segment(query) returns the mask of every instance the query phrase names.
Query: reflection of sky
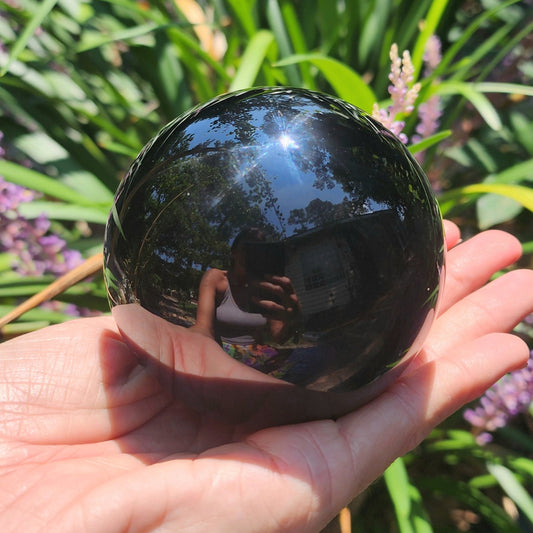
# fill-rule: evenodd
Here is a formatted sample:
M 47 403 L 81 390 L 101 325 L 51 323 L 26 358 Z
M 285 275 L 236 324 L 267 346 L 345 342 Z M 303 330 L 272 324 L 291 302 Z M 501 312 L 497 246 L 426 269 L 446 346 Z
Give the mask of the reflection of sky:
M 316 128 L 316 108 L 314 103 L 307 106 L 300 103 L 296 114 L 284 110 L 279 112 L 273 111 L 270 107 L 256 108 L 249 115 L 247 128 L 241 132 L 242 142 L 236 145 L 235 129 L 224 122 L 199 121 L 192 127 L 196 140 L 203 141 L 203 148 L 218 149 L 224 152 L 224 167 L 237 185 L 250 192 L 246 179 L 250 177 L 264 177 L 264 183 L 258 178 L 253 192 L 266 191 L 267 186 L 273 194 L 271 198 L 264 197 L 260 205 L 263 215 L 273 227 L 289 236 L 299 225 L 288 225 L 291 210 L 304 209 L 315 199 L 337 205 L 351 199 L 334 177 L 331 162 L 331 148 L 328 144 L 328 133 Z M 368 198 L 362 207 L 357 197 L 358 215 L 361 209 L 371 211 L 389 208 L 385 205 L 380 206 Z M 213 207 L 223 198 L 227 191 L 221 190 L 219 197 L 213 199 Z M 274 200 L 276 208 L 264 206 L 270 199 Z M 357 167 L 350 164 L 346 172 L 357 172 Z
M 263 211 L 268 221 L 275 227 L 286 232 L 288 237 L 298 226 L 287 223 L 292 209 L 305 209 L 311 201 L 317 198 L 324 202 L 328 201 L 335 205 L 341 204 L 346 197 L 346 193 L 339 184 L 331 188 L 324 187 L 320 189 L 314 186 L 316 178 L 315 172 L 306 172 L 299 168 L 298 159 L 304 157 L 299 144 L 285 132 L 265 145 L 243 146 L 233 155 L 232 164 L 236 182 L 242 184 L 250 174 L 252 170 L 258 171 L 270 184 L 278 205 L 285 219 L 285 226 L 281 227 L 280 222 L 273 210 Z M 380 205 L 369 199 L 366 206 L 369 212 L 374 210 L 389 209 L 387 205 Z

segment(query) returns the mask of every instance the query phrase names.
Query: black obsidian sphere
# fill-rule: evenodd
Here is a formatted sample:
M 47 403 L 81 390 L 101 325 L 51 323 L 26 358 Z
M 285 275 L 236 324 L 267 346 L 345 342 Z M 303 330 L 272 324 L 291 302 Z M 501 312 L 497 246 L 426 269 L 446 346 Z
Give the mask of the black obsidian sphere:
M 111 305 L 133 303 L 171 322 L 212 337 L 229 356 L 269 376 L 315 391 L 356 391 L 374 385 L 381 376 L 397 368 L 419 349 L 435 314 L 444 263 L 442 220 L 426 175 L 399 140 L 366 113 L 338 99 L 311 91 L 288 88 L 259 88 L 222 96 L 175 119 L 149 142 L 132 165 L 118 189 L 106 231 L 104 252 L 106 281 Z

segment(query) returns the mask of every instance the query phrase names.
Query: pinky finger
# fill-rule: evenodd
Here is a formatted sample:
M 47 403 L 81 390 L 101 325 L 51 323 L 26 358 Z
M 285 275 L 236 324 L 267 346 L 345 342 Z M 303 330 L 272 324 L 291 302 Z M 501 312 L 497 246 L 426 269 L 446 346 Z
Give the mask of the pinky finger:
M 423 365 L 407 375 L 402 377 L 378 398 L 360 409 L 338 420 L 347 441 L 354 443 L 355 463 L 363 466 L 359 473 L 365 485 L 372 482 L 393 460 L 414 448 L 428 435 L 431 429 L 464 405 L 478 397 L 506 373 L 522 367 L 526 364 L 528 356 L 527 344 L 512 334 L 493 333 L 466 344 L 446 356 Z M 389 443 L 379 448 L 380 452 L 376 454 L 376 442 Z M 361 461 L 364 457 L 375 456 L 375 461 Z

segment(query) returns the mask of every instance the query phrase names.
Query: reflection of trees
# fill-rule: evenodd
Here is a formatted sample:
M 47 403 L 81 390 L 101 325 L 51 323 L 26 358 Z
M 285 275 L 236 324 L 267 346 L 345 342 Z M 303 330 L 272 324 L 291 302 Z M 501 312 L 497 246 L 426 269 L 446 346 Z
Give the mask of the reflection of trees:
M 230 241 L 242 227 L 254 225 L 268 227 L 259 206 L 249 199 L 250 194 L 245 191 L 242 185 L 235 185 L 227 178 L 224 157 L 217 159 L 218 165 L 210 164 L 201 158 L 190 157 L 176 163 L 147 187 L 144 201 L 135 215 L 139 220 L 139 226 L 146 228 L 138 250 L 134 277 L 142 284 L 146 282 L 141 272 L 145 272 L 150 276 L 159 271 L 169 278 L 173 278 L 176 285 L 185 288 L 196 287 L 202 272 L 208 267 L 227 268 L 230 254 Z
M 295 228 L 295 233 L 301 233 L 312 229 L 316 227 L 321 227 L 336 221 L 346 220 L 352 216 L 352 204 L 345 198 L 342 203 L 335 204 L 329 201 L 323 201 L 316 197 L 304 208 L 295 209 L 291 210 L 288 223 L 299 227 Z

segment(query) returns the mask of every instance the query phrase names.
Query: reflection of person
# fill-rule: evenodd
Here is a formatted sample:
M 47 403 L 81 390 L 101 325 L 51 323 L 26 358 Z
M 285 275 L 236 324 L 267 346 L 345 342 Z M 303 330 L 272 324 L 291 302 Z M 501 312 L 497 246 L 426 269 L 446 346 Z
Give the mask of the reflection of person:
M 64 532 L 186 530 L 248 532 L 253 522 L 255 532 L 319 531 L 339 510 L 381 474 L 394 459 L 416 446 L 437 423 L 483 391 L 505 373 L 525 365 L 529 350 L 519 338 L 504 333 L 533 309 L 533 271 L 514 271 L 483 286 L 495 272 L 518 259 L 519 243 L 503 232 L 490 231 L 477 236 L 450 250 L 441 311 L 422 352 L 396 383 L 382 395 L 356 411 L 340 418 L 268 428 L 251 434 L 241 427 L 199 413 L 179 400 L 179 387 L 156 369 L 164 367 L 178 376 L 194 368 L 199 375 L 216 374 L 212 357 L 221 348 L 209 340 L 147 313 L 148 319 L 136 320 L 131 306 L 118 306 L 111 317 L 84 318 L 47 328 L 0 344 L 0 396 L 1 464 L 0 532 Z M 448 246 L 458 243 L 458 230 L 447 224 Z M 226 364 L 227 357 L 221 357 L 218 364 Z
M 246 244 L 265 242 L 265 237 L 261 230 L 249 227 L 238 234 L 231 247 L 231 264 L 229 270 L 225 271 L 213 268 L 205 273 L 200 283 L 196 324 L 190 329 L 218 340 L 227 352 L 233 356 L 251 364 L 256 360 L 267 360 L 278 353 L 269 343 L 281 344 L 289 338 L 294 331 L 294 326 L 299 314 L 298 299 L 290 280 L 286 275 L 261 274 L 253 274 L 247 266 Z

